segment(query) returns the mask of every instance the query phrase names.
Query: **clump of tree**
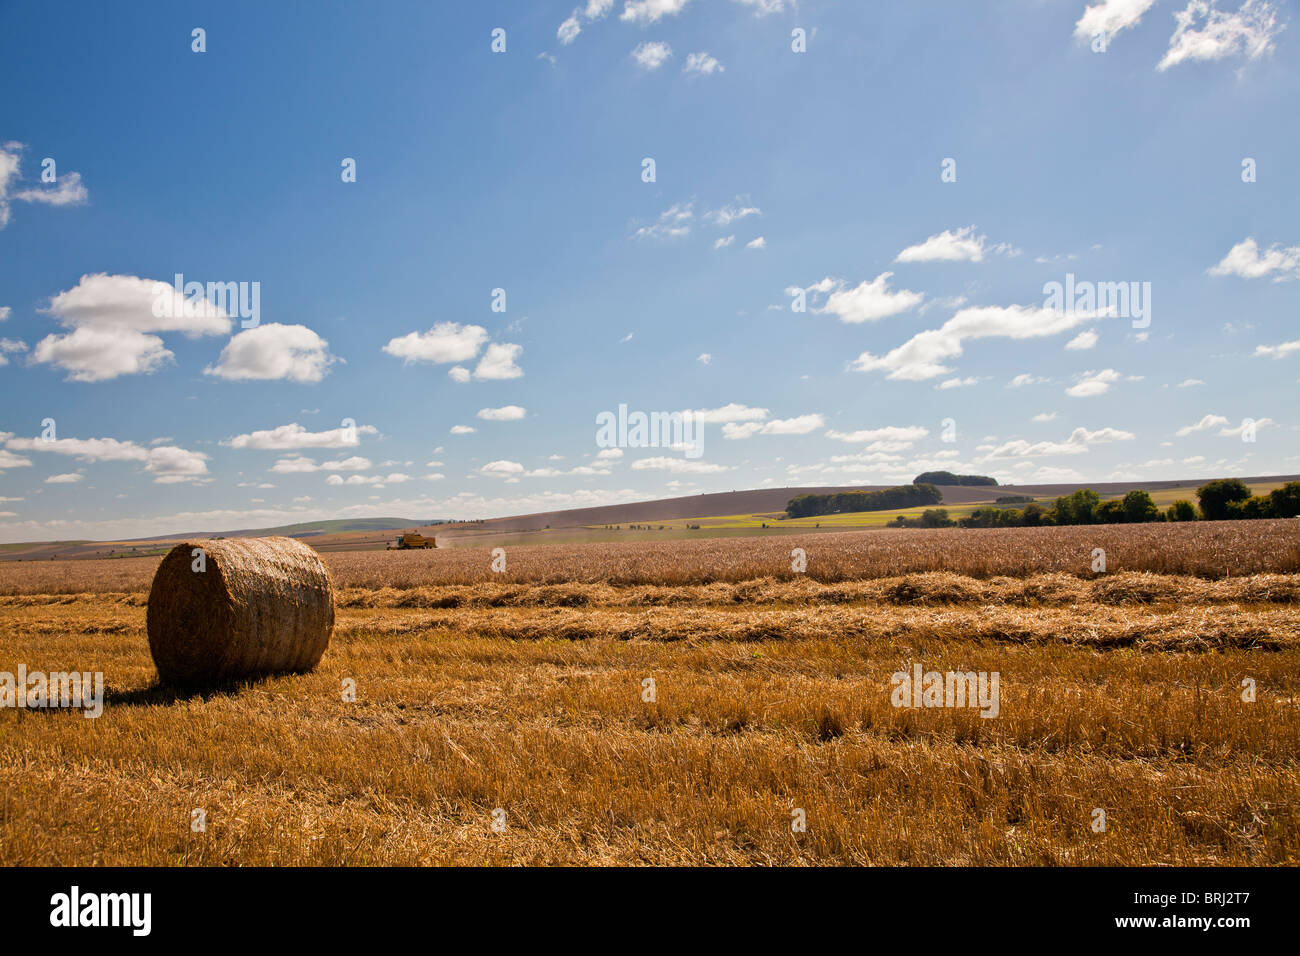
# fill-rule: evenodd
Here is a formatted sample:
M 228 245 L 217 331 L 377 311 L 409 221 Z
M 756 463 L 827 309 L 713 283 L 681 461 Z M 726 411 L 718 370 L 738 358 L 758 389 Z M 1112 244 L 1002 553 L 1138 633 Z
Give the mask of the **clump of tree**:
M 913 484 L 930 484 L 942 486 L 995 486 L 999 483 L 992 477 L 976 475 L 960 475 L 945 471 L 929 471 L 919 475 L 913 480 Z
M 1197 490 L 1201 513 L 1206 520 L 1221 520 L 1287 518 L 1300 516 L 1300 482 L 1290 482 L 1266 495 L 1253 496 L 1247 485 L 1239 479 L 1219 479 L 1202 486 Z
M 1007 495 L 1005 496 L 1000 496 L 995 499 L 995 504 L 1016 504 L 1029 503 L 1034 501 L 1033 496 L 1023 495 Z
M 922 528 L 930 528 L 953 527 L 958 523 L 950 517 L 947 509 L 941 508 L 937 509 L 926 509 L 920 517 L 908 518 L 902 515 L 896 516 L 890 526 L 897 527 Z
M 895 487 L 873 491 L 854 491 L 823 494 L 803 494 L 790 499 L 785 510 L 788 518 L 806 517 L 842 513 L 890 510 L 918 507 L 942 502 L 942 494 L 935 485 L 922 483 Z

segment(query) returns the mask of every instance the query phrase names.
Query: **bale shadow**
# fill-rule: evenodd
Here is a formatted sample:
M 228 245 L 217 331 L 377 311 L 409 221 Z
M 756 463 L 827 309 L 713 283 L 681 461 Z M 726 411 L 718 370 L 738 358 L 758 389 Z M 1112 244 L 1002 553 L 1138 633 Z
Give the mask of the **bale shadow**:
M 262 676 L 189 684 L 165 684 L 158 682 L 148 686 L 131 690 L 122 690 L 106 687 L 104 691 L 104 707 L 121 706 L 130 707 L 166 705 L 197 700 L 207 701 L 224 696 L 236 696 L 244 691 L 267 683 L 272 677 Z

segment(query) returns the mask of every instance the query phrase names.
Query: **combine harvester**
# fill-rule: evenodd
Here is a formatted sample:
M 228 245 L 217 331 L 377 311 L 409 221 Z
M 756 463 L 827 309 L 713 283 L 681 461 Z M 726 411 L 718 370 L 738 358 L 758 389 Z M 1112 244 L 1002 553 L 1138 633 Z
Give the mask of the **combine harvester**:
M 401 537 L 387 546 L 387 550 L 435 549 L 437 547 L 435 539 L 431 537 L 426 537 L 415 531 L 404 532 Z

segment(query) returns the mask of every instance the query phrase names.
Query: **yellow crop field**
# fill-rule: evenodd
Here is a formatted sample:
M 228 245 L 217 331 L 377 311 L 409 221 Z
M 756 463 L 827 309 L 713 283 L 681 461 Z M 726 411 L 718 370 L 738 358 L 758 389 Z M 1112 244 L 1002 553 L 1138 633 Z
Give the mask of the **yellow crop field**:
M 102 716 L 86 720 L 79 711 L 0 709 L 0 864 L 798 863 L 803 864 L 1294 864 L 1300 861 L 1300 542 L 1295 521 L 1040 529 L 840 532 L 802 536 L 505 549 L 505 570 L 493 571 L 488 550 L 326 554 L 338 590 L 336 634 L 315 671 L 184 692 L 159 687 L 143 630 L 148 588 L 157 559 L 0 564 L 0 668 L 102 671 L 105 684 Z M 998 675 L 997 698 L 967 707 L 897 704 L 898 675 L 922 672 Z M 1107 551 L 1107 571 L 1091 569 L 1096 548 Z

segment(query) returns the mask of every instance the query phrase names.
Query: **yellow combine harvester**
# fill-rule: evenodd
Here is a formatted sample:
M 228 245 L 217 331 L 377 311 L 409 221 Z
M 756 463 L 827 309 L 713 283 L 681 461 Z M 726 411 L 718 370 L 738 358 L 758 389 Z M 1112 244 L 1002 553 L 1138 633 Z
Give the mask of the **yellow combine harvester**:
M 427 538 L 417 532 L 411 531 L 405 533 L 394 542 L 388 545 L 387 550 L 436 549 L 436 541 L 431 536 Z

